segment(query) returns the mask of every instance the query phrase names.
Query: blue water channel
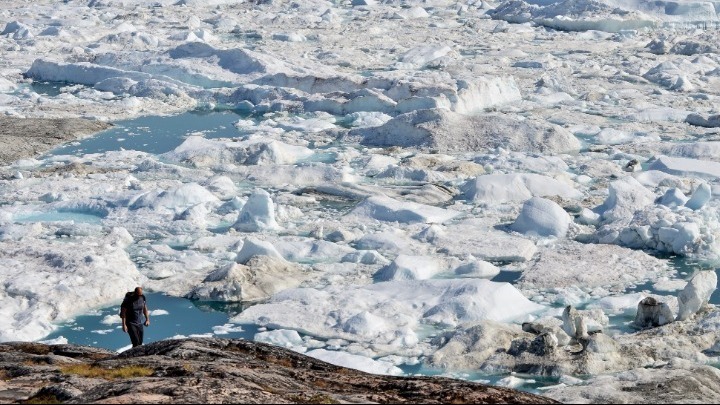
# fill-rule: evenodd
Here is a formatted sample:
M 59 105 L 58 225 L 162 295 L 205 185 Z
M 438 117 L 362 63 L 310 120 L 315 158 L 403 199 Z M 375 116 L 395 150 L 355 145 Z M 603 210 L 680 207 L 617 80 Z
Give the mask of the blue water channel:
M 175 337 L 210 336 L 225 338 L 242 338 L 252 340 L 258 329 L 255 325 L 237 325 L 229 324 L 230 317 L 241 311 L 240 307 L 226 304 L 194 302 L 183 298 L 172 297 L 157 293 L 146 293 L 148 308 L 151 312 L 151 325 L 145 328 L 144 344 Z M 90 314 L 79 316 L 73 320 L 58 325 L 58 329 L 43 340 L 48 340 L 65 337 L 69 343 L 99 347 L 116 351 L 127 347 L 130 343 L 128 335 L 122 332 L 119 314 L 119 302 L 123 297 L 119 297 L 117 305 L 101 309 Z
M 184 142 L 187 136 L 194 133 L 202 133 L 205 138 L 232 138 L 242 135 L 234 125 L 238 120 L 248 118 L 248 114 L 233 110 L 209 111 L 195 110 L 176 115 L 168 116 L 149 116 L 115 122 L 113 127 L 94 136 L 56 148 L 49 153 L 53 155 L 78 155 L 116 151 L 121 149 L 142 151 L 155 154 L 160 154 L 171 151 Z

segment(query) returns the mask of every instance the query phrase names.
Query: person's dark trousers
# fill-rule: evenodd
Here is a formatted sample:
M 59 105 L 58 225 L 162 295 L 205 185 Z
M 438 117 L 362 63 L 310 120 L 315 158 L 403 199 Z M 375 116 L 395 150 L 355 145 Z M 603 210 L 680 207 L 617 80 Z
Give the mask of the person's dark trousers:
M 130 337 L 133 347 L 139 346 L 143 344 L 143 338 L 144 328 L 142 324 L 135 324 L 129 323 L 127 325 L 128 329 L 128 333 Z

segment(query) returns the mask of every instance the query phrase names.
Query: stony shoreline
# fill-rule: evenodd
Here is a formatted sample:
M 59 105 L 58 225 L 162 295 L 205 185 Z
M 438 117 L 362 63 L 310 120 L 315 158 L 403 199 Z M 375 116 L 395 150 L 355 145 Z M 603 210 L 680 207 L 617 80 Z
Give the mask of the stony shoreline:
M 0 165 L 9 164 L 19 159 L 30 158 L 46 152 L 63 143 L 79 139 L 109 128 L 112 125 L 104 122 L 77 118 L 32 118 L 6 117 L 0 116 Z
M 523 392 L 446 378 L 379 376 L 332 365 L 282 348 L 249 341 L 211 338 L 205 339 L 165 340 L 130 350 L 119 355 L 102 349 L 72 345 L 47 345 L 36 343 L 0 343 L 0 403 L 284 403 L 525 403 L 529 404 L 555 403 L 549 399 Z

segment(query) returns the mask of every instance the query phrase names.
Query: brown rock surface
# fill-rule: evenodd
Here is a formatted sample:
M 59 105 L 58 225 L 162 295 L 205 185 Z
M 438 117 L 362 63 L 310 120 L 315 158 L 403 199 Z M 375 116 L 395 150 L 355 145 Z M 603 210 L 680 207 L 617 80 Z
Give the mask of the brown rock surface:
M 102 122 L 76 118 L 58 119 L 28 118 L 8 117 L 0 116 L 0 164 L 7 164 L 19 159 L 31 157 L 49 150 L 65 142 L 75 140 L 108 128 L 112 125 Z
M 58 401 L 67 403 L 332 403 L 555 403 L 549 399 L 518 391 L 445 378 L 423 377 L 408 378 L 373 375 L 333 365 L 281 348 L 250 341 L 212 338 L 207 339 L 167 340 L 129 350 L 119 355 L 102 349 L 69 345 L 45 345 L 34 343 L 0 343 L 0 403 L 16 403 L 31 400 L 36 403 Z

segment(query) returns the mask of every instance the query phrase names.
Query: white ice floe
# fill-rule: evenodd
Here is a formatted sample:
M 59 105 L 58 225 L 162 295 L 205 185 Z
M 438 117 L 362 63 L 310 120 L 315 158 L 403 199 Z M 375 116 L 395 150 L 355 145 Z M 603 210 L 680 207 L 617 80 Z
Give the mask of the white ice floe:
M 602 287 L 617 291 L 622 291 L 629 286 L 647 279 L 654 280 L 669 273 L 670 269 L 665 262 L 641 251 L 636 251 L 613 245 L 604 245 L 584 244 L 573 242 L 561 246 L 547 248 L 540 251 L 538 255 L 539 259 L 530 265 L 523 273 L 520 284 L 527 287 L 542 288 L 558 288 L 574 286 L 582 286 L 586 288 Z
M 162 155 L 169 160 L 191 164 L 196 167 L 221 167 L 228 164 L 247 165 L 293 164 L 312 155 L 312 151 L 303 147 L 287 145 L 281 142 L 254 138 L 245 141 L 237 142 L 207 139 L 200 136 L 190 136 L 179 146 L 172 151 Z
M 649 170 L 657 170 L 672 174 L 683 176 L 704 178 L 713 180 L 714 179 L 720 178 L 720 163 L 716 162 L 676 157 L 661 156 L 649 166 Z
M 215 203 L 219 202 L 218 198 L 205 188 L 196 183 L 187 183 L 179 186 L 170 188 L 166 190 L 154 190 L 139 195 L 132 200 L 129 205 L 131 209 L 149 208 L 154 209 L 166 209 L 174 212 L 179 213 L 192 206 L 204 203 Z
M 213 326 L 212 330 L 215 335 L 226 335 L 232 333 L 237 333 L 242 332 L 245 330 L 240 326 L 228 323 L 223 325 Z
M 278 230 L 280 227 L 275 218 L 275 206 L 270 195 L 267 191 L 258 188 L 249 198 L 243 207 L 233 228 L 245 232 L 256 232 L 268 230 Z
M 296 330 L 303 333 L 324 338 L 340 338 L 358 341 L 371 341 L 398 347 L 414 347 L 418 342 L 414 330 L 425 324 L 455 325 L 482 320 L 508 321 L 521 320 L 533 313 L 543 310 L 542 306 L 532 303 L 509 284 L 477 279 L 459 280 L 393 281 L 364 286 L 331 286 L 321 290 L 309 288 L 286 290 L 275 295 L 266 303 L 255 305 L 232 319 L 235 323 L 254 323 L 272 328 Z M 360 329 L 348 326 L 361 320 L 369 326 Z
M 602 205 L 595 209 L 602 217 L 604 221 L 613 221 L 627 219 L 631 218 L 635 212 L 644 208 L 654 202 L 655 195 L 632 177 L 625 177 L 611 183 L 609 187 L 609 195 Z
M 59 336 L 59 337 L 52 339 L 38 341 L 38 343 L 40 343 L 48 345 L 62 345 L 67 344 L 69 343 L 68 339 L 63 336 Z
M 352 212 L 349 216 L 371 218 L 381 221 L 388 221 L 392 222 L 397 221 L 403 223 L 442 223 L 450 220 L 461 214 L 460 212 L 407 201 L 400 201 L 384 196 L 373 196 L 360 203 Z
M 252 255 L 241 264 L 234 263 L 223 265 L 206 276 L 198 285 L 194 286 L 188 295 L 189 298 L 207 301 L 234 302 L 245 302 L 261 300 L 269 297 L 273 294 L 284 289 L 297 287 L 307 276 L 300 267 L 287 262 L 281 258 L 265 255 Z M 246 245 L 254 243 L 246 241 Z
M 685 320 L 692 316 L 708 304 L 710 297 L 717 287 L 717 276 L 715 271 L 701 271 L 693 277 L 691 281 L 686 286 L 678 295 L 679 305 L 679 311 L 677 317 L 678 320 Z
M 358 138 L 361 143 L 372 146 L 393 146 L 437 150 L 442 152 L 481 151 L 493 150 L 499 147 L 513 151 L 530 152 L 541 152 L 550 154 L 577 151 L 580 147 L 579 141 L 568 131 L 558 126 L 498 115 L 465 115 L 448 110 L 449 106 L 440 109 L 432 104 L 420 109 L 415 109 L 411 112 L 397 116 L 381 126 L 376 127 L 350 130 L 349 137 Z
M 376 281 L 411 280 L 423 280 L 431 278 L 436 274 L 441 271 L 441 264 L 434 257 L 399 255 L 393 262 L 377 271 L 373 277 Z
M 122 234 L 127 232 L 123 229 L 117 229 L 103 235 L 86 237 L 85 242 L 73 250 L 60 241 L 27 237 L 21 242 L 9 240 L 0 241 L 0 246 L 7 255 L 0 259 L 0 272 L 4 282 L 0 295 L 2 301 L 3 331 L 0 335 L 0 341 L 41 339 L 55 328 L 54 323 L 70 319 L 97 307 L 110 305 L 119 301 L 125 292 L 141 284 L 144 278 L 138 271 L 125 250 L 129 244 Z M 103 283 L 96 283 L 97 274 L 102 274 Z
M 520 214 L 510 228 L 514 231 L 529 235 L 564 237 L 567 232 L 571 220 L 569 215 L 556 203 L 550 200 L 538 197 L 534 197 L 524 203 Z
M 534 197 L 545 197 L 556 196 L 569 199 L 579 198 L 582 194 L 570 184 L 550 177 L 537 174 L 490 174 L 480 176 L 465 183 L 462 188 L 464 198 L 475 202 L 494 203 L 501 203 L 509 201 L 524 201 Z
M 432 244 L 443 248 L 450 254 L 457 257 L 461 257 L 469 255 L 479 259 L 494 262 L 523 262 L 531 260 L 537 251 L 536 245 L 531 241 L 523 237 L 514 236 L 502 231 L 487 228 L 485 224 L 472 218 L 446 227 L 445 232 L 432 240 Z
M 364 356 L 356 355 L 338 351 L 331 351 L 324 349 L 316 349 L 305 353 L 309 356 L 336 365 L 350 368 L 374 374 L 391 375 L 401 375 L 403 371 L 391 363 L 372 359 Z
M 300 335 L 295 330 L 284 330 L 277 330 L 262 332 L 255 334 L 253 339 L 256 341 L 293 349 L 293 348 L 302 347 L 303 341 Z

